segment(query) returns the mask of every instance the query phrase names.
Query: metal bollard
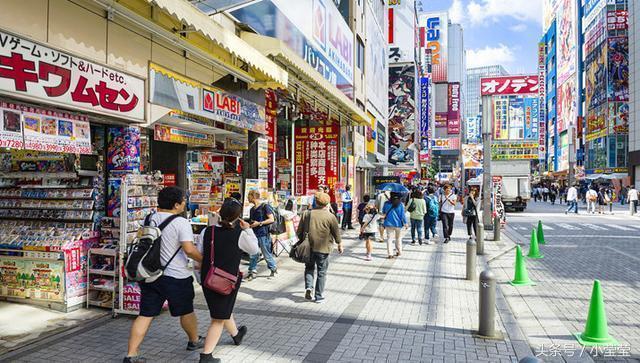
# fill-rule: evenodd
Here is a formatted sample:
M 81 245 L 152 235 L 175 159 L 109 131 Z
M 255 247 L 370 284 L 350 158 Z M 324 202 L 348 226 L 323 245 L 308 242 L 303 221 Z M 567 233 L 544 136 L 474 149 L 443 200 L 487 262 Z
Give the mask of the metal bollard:
M 478 335 L 485 337 L 496 337 L 495 324 L 496 294 L 496 278 L 494 274 L 491 270 L 488 269 L 481 272 L 479 279 L 479 322 Z
M 500 241 L 501 224 L 500 217 L 495 215 L 494 220 L 493 226 L 494 230 L 494 236 L 493 240 L 496 241 Z
M 470 237 L 467 242 L 466 247 L 466 280 L 474 281 L 476 278 L 476 243 L 473 238 Z
M 476 235 L 477 247 L 476 254 L 479 255 L 484 255 L 484 227 L 482 223 L 477 224 Z
M 635 201 L 630 201 L 629 206 L 629 211 L 631 216 L 635 215 L 634 214 L 634 205 Z

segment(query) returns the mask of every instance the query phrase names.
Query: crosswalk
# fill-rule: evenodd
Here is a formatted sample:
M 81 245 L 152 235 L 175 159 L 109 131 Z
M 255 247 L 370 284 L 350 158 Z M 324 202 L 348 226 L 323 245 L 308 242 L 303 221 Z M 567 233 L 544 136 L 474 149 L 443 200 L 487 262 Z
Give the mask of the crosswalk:
M 581 223 L 563 223 L 557 222 L 555 223 L 549 223 L 543 224 L 543 229 L 546 231 L 555 231 L 559 232 L 564 231 L 620 231 L 633 233 L 634 232 L 640 232 L 640 224 L 630 224 L 626 225 L 612 224 L 603 224 Z M 529 231 L 537 226 L 536 224 L 513 223 L 508 225 L 515 230 L 520 231 Z

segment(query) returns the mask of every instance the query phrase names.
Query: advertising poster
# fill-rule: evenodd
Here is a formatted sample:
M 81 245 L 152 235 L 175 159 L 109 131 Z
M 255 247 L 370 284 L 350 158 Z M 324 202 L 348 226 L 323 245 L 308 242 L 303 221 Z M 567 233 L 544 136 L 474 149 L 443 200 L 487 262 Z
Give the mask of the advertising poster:
M 25 298 L 26 294 L 25 287 L 29 279 L 25 272 L 25 260 L 21 258 L 17 258 L 9 256 L 0 256 L 0 296 L 19 298 Z
M 365 68 L 368 74 L 379 75 L 383 75 L 388 74 L 388 49 L 387 40 L 385 36 L 385 28 L 384 19 L 385 15 L 384 6 L 380 6 L 380 2 L 374 1 L 375 2 L 367 1 L 366 10 L 366 19 L 367 39 L 365 63 Z M 374 76 L 370 77 L 366 77 L 367 95 L 368 101 L 380 115 L 384 115 L 387 111 L 387 103 L 388 77 L 380 76 Z M 376 11 L 380 13 L 380 19 L 375 13 Z
M 223 178 L 224 186 L 224 198 L 231 197 L 231 193 L 241 193 L 242 187 L 242 180 L 241 176 L 234 174 L 224 174 Z
M 415 145 L 416 123 L 415 84 L 415 66 L 411 65 L 395 67 L 389 67 L 389 91 L 388 95 L 389 107 L 388 129 L 389 163 L 398 166 L 413 168 L 417 149 Z
M 457 137 L 453 137 L 449 138 L 433 138 L 432 141 L 432 150 L 459 150 L 460 146 L 460 139 Z
M 154 130 L 154 140 L 159 141 L 167 142 L 190 145 L 191 146 L 214 146 L 215 144 L 214 135 L 205 134 L 177 128 L 169 126 L 156 124 Z
M 539 111 L 540 113 L 539 104 L 539 99 L 535 97 L 527 97 L 523 99 L 524 105 L 524 111 L 525 121 L 524 130 L 525 132 L 524 139 L 530 141 L 538 141 L 539 135 L 538 136 L 539 130 Z
M 538 124 L 538 138 L 539 144 L 538 149 L 539 159 L 544 161 L 546 157 L 546 150 L 545 146 L 546 136 L 546 81 L 546 47 L 544 42 L 540 42 L 538 45 L 538 79 L 539 83 L 538 94 L 538 104 L 539 108 L 538 117 L 539 115 Z
M 509 101 L 508 97 L 494 97 L 494 133 L 493 138 L 496 140 L 506 140 L 509 138 L 508 129 L 509 131 L 508 122 Z
M 577 115 L 577 101 L 575 77 L 571 77 L 558 88 L 557 97 L 557 129 L 559 133 L 567 129 L 571 124 L 575 123 Z
M 448 114 L 447 112 L 436 112 L 435 115 L 435 127 L 438 128 L 446 127 L 447 126 Z
M 46 300 L 59 302 L 63 302 L 65 289 L 64 282 L 64 263 L 61 261 L 37 261 L 25 260 L 25 266 L 26 282 L 25 286 L 26 290 L 26 297 L 34 299 Z
M 569 166 L 569 145 L 568 132 L 565 132 L 560 135 L 560 153 L 558 166 L 558 170 L 567 170 Z
M 448 109 L 447 132 L 449 134 L 460 134 L 460 118 L 461 114 L 460 109 L 460 83 L 449 83 L 448 90 Z
M 607 94 L 609 101 L 629 101 L 629 54 L 628 37 L 614 37 L 608 39 L 608 65 L 609 73 L 607 89 Z
M 509 99 L 508 120 L 509 124 L 509 131 L 508 140 L 522 140 L 524 137 L 524 103 L 522 97 L 518 97 L 510 96 Z
M 497 176 L 493 175 L 492 178 L 492 189 L 493 201 L 492 205 L 493 209 L 493 216 L 499 216 L 501 221 L 502 225 L 506 224 L 506 214 L 502 199 L 502 176 Z
M 0 105 L 0 147 L 22 149 L 24 145 L 23 138 L 21 115 L 20 111 L 10 108 L 13 105 L 2 102 Z
M 124 284 L 123 289 L 123 309 L 127 311 L 139 311 L 140 305 L 141 290 L 138 284 L 134 282 L 129 282 Z
M 556 13 L 560 0 L 544 0 L 543 5 L 543 29 L 546 31 L 549 27 L 555 18 L 556 17 Z M 588 0 L 593 1 L 595 0 Z M 600 1 L 596 0 L 594 1 Z
M 481 142 L 481 124 L 482 120 L 480 115 L 475 117 L 471 117 L 467 119 L 466 124 L 466 138 L 468 142 L 473 144 Z
M 483 166 L 483 146 L 480 144 L 462 144 L 462 157 L 465 170 L 466 169 L 481 169 Z
M 425 77 L 421 77 L 420 80 L 420 162 L 426 162 L 428 158 L 429 140 L 429 102 L 429 78 Z
M 607 11 L 607 31 L 623 30 L 628 29 L 628 11 L 624 10 L 616 10 L 612 11 Z
M 609 105 L 609 114 L 610 126 L 613 132 L 620 134 L 628 134 L 629 130 L 629 104 L 625 102 L 610 102 Z
M 586 140 L 590 141 L 606 135 L 607 131 L 606 127 L 607 113 L 606 105 L 602 105 L 588 111 L 587 115 L 586 124 Z
M 576 65 L 577 50 L 576 46 L 577 42 L 577 23 L 575 20 L 577 16 L 577 1 L 573 0 L 559 0 L 559 4 L 557 12 L 557 30 L 558 34 L 557 47 L 557 84 L 563 84 L 571 77 L 575 78 L 577 63 Z
M 388 55 L 389 59 L 389 63 L 394 63 L 413 62 L 415 58 L 414 55 L 415 51 L 414 32 L 416 27 L 415 20 L 416 15 L 415 13 L 414 0 L 406 0 L 402 1 L 390 1 L 388 11 L 388 22 L 389 32 L 388 36 L 389 46 L 389 50 Z
M 448 46 L 447 40 L 448 30 L 448 14 L 446 13 L 431 13 L 421 14 L 419 18 L 420 46 L 430 51 L 431 57 L 431 71 L 433 82 L 445 82 L 448 80 L 447 75 L 447 62 L 448 56 L 447 52 Z
M 295 139 L 295 190 L 298 195 L 306 195 L 309 190 L 317 190 L 320 185 L 327 185 L 333 189 L 338 180 L 338 175 L 339 163 L 338 156 L 340 133 L 340 127 L 336 125 L 329 126 L 309 127 L 305 126 L 296 128 Z
M 107 171 L 126 171 L 139 170 L 140 166 L 140 129 L 137 127 L 110 127 L 107 131 Z
M 277 125 L 278 103 L 277 96 L 276 92 L 268 88 L 265 92 L 265 125 L 266 135 L 268 142 L 268 148 L 269 152 L 275 152 L 277 143 Z
M 585 97 L 585 102 L 587 110 L 593 110 L 605 102 L 607 97 L 607 73 L 606 69 L 607 65 L 607 59 L 605 45 L 601 44 L 593 49 L 593 51 L 586 56 L 585 67 L 586 72 Z

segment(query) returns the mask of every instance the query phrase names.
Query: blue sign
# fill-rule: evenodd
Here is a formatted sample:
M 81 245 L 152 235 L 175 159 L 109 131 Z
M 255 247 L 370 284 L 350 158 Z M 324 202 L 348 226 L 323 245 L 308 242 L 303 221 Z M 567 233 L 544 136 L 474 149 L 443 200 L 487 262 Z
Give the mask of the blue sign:
M 429 78 L 425 77 L 420 77 L 420 100 L 419 105 L 420 119 L 420 142 L 421 150 L 427 150 L 429 145 L 428 135 L 429 127 L 429 93 L 428 89 L 429 83 Z

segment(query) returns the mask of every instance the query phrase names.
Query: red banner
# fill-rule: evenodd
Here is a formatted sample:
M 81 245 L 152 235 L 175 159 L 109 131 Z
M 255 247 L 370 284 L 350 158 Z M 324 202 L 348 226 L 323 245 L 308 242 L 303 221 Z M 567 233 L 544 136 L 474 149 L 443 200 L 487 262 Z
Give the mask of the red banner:
M 625 10 L 617 10 L 613 11 L 607 11 L 607 30 L 622 30 L 628 28 L 628 12 Z
M 538 80 L 538 75 L 533 75 L 529 76 L 505 76 L 481 78 L 481 96 L 492 95 L 504 95 L 527 94 L 538 94 L 539 85 Z
M 295 137 L 295 190 L 297 195 L 306 195 L 308 190 L 316 190 L 321 185 L 327 185 L 332 189 L 338 180 L 339 161 L 338 156 L 340 132 L 340 127 L 336 125 L 331 126 L 305 127 L 297 127 Z
M 447 134 L 460 134 L 460 83 L 449 83 L 448 88 L 448 106 L 447 129 Z
M 278 106 L 277 95 L 274 91 L 269 89 L 265 93 L 265 124 L 266 134 L 268 142 L 268 148 L 269 152 L 276 152 L 277 127 L 277 112 Z

